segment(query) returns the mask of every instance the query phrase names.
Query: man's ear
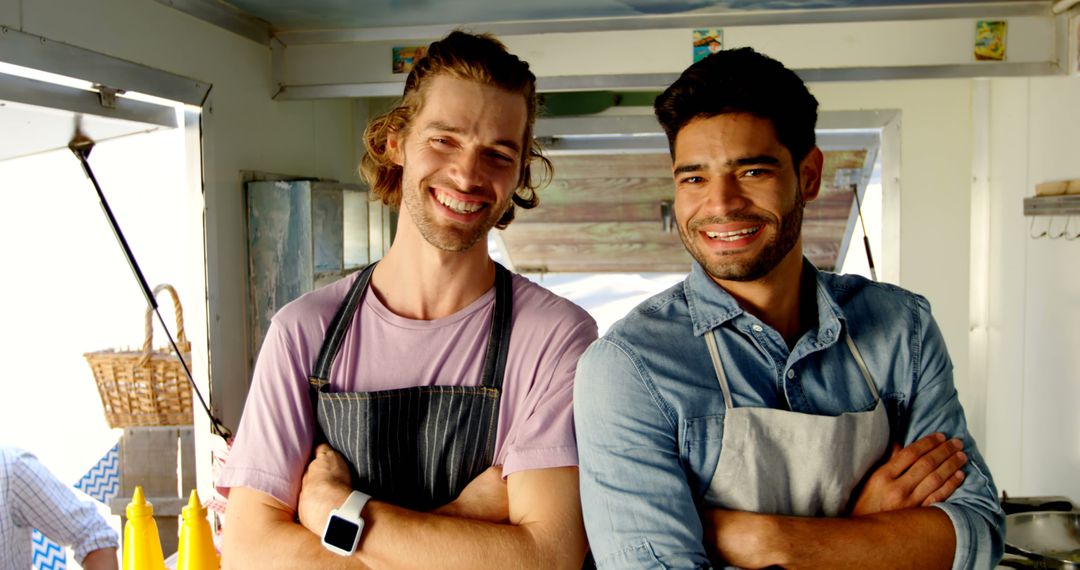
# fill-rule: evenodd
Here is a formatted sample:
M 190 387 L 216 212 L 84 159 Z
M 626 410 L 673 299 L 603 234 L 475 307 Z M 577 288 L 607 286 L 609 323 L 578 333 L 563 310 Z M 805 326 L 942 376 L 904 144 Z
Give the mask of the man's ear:
M 800 191 L 802 194 L 804 202 L 808 202 L 814 199 L 818 196 L 820 190 L 824 159 L 822 151 L 815 145 L 803 159 L 799 166 L 799 175 Z
M 386 147 L 388 156 L 393 163 L 399 166 L 403 167 L 404 163 L 403 153 L 404 134 L 400 131 L 390 131 L 387 135 L 387 140 Z

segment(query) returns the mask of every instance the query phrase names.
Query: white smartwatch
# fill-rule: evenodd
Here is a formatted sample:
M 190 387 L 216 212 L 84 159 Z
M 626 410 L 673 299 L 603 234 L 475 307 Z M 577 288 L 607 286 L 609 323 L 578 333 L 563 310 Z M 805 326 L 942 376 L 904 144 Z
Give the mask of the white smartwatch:
M 365 525 L 364 520 L 360 515 L 371 496 L 354 490 L 340 507 L 331 511 L 322 536 L 322 544 L 330 551 L 343 556 L 351 556 L 355 551 Z

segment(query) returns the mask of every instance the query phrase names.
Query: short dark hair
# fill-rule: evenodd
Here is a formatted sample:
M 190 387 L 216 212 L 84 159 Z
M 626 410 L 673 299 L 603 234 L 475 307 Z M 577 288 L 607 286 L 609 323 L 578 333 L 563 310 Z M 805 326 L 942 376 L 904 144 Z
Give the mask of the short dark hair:
M 687 68 L 675 82 L 656 98 L 654 105 L 655 113 L 668 138 L 670 152 L 674 157 L 676 135 L 690 120 L 730 113 L 746 113 L 771 121 L 780 142 L 789 150 L 796 168 L 814 146 L 818 103 L 798 75 L 779 62 L 748 47 L 722 50 L 706 57 Z
M 421 111 L 432 78 L 442 75 L 473 81 L 523 96 L 527 113 L 518 183 L 511 205 L 494 227 L 504 229 L 514 219 L 515 207 L 530 209 L 540 204 L 536 190 L 550 180 L 553 170 L 550 160 L 545 157 L 533 134 L 538 105 L 535 77 L 528 64 L 506 50 L 506 46 L 490 34 L 473 34 L 455 30 L 444 38 L 430 44 L 424 57 L 417 61 L 407 77 L 403 95 L 393 110 L 370 121 L 363 136 L 366 152 L 361 160 L 360 171 L 363 178 L 370 185 L 372 194 L 386 205 L 397 208 L 401 202 L 403 168 L 392 161 L 387 142 L 390 133 L 407 131 L 413 118 Z M 539 180 L 534 179 L 533 165 L 539 166 L 543 173 Z

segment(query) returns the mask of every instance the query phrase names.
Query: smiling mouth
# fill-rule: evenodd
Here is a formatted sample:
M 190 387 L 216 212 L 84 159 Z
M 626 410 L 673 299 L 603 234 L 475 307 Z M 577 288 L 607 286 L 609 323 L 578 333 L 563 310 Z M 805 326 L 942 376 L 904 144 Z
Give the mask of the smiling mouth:
M 718 232 L 704 231 L 705 236 L 711 240 L 727 242 L 732 242 L 752 236 L 761 230 L 762 226 L 753 226 L 755 227 L 745 228 L 740 230 L 725 232 Z
M 457 200 L 452 197 L 437 190 L 433 190 L 433 194 L 438 202 L 457 214 L 471 214 L 479 211 L 485 208 L 486 204 L 482 202 L 463 201 Z

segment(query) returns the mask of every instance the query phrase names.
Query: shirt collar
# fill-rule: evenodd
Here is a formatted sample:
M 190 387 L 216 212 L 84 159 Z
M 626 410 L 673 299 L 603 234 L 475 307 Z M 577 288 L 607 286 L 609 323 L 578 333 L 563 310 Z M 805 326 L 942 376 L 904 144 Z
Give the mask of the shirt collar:
M 695 259 L 684 285 L 685 294 L 695 337 L 699 336 L 744 313 L 737 301 L 712 279 Z M 813 277 L 816 287 L 816 299 L 818 307 L 818 323 L 809 336 L 803 339 L 821 347 L 832 344 L 839 338 L 844 318 L 842 310 L 831 294 L 822 274 L 805 257 L 803 270 Z
M 729 294 L 713 280 L 699 263 L 695 260 L 692 264 L 690 273 L 685 283 L 685 291 L 689 312 L 693 326 L 694 335 L 699 336 L 733 318 L 744 313 L 733 297 Z
M 804 257 L 803 264 L 803 270 L 815 278 L 818 321 L 816 329 L 811 329 L 808 336 L 804 336 L 799 343 L 808 342 L 818 349 L 834 344 L 840 337 L 840 333 L 846 322 L 842 309 L 834 297 L 828 283 L 826 274 L 821 273 L 812 263 Z

